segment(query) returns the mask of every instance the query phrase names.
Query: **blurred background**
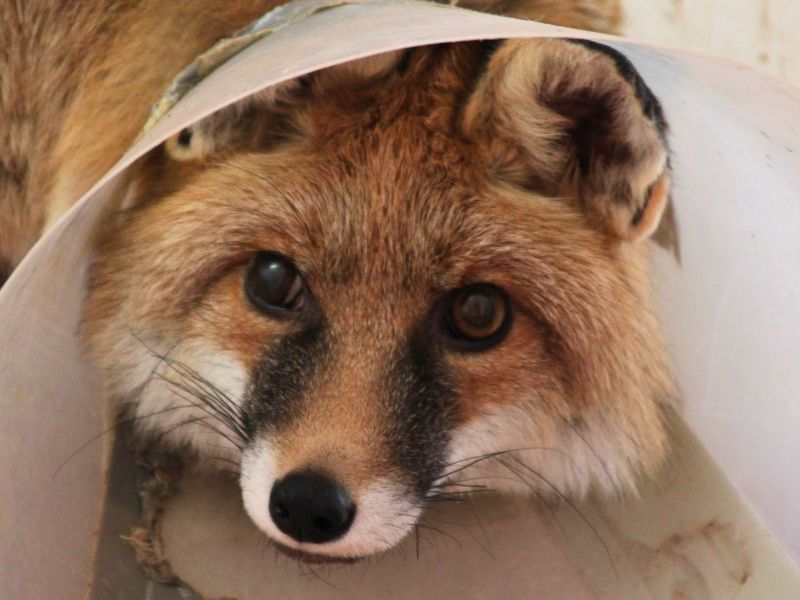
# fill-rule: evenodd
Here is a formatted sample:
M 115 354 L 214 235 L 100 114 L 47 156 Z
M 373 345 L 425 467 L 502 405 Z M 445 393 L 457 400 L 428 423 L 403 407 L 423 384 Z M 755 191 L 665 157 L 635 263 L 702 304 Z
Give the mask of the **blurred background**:
M 625 13 L 624 34 L 632 38 L 697 51 L 738 61 L 758 68 L 800 86 L 800 0 L 621 0 Z

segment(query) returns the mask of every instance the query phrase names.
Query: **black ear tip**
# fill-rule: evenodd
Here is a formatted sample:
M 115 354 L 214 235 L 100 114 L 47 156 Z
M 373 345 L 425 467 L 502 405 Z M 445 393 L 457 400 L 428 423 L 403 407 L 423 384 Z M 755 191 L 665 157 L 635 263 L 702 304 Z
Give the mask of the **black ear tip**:
M 192 140 L 193 134 L 192 130 L 188 127 L 181 130 L 178 136 L 177 141 L 180 146 L 185 147 L 190 146 Z
M 631 85 L 644 113 L 650 121 L 654 123 L 662 139 L 666 138 L 668 127 L 663 110 L 656 96 L 647 85 L 632 62 L 621 52 L 610 46 L 591 40 L 572 38 L 566 38 L 567 42 L 582 46 L 590 50 L 604 54 L 613 61 L 618 74 Z

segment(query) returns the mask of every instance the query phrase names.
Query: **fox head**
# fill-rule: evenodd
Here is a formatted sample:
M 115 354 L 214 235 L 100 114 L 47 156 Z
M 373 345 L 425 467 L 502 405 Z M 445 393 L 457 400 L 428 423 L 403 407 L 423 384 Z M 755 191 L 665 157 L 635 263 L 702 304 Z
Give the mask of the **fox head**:
M 529 40 L 446 45 L 413 49 L 335 67 L 274 88 L 184 130 L 144 160 L 125 193 L 124 206 L 106 225 L 96 249 L 85 313 L 85 336 L 90 356 L 103 373 L 108 394 L 125 408 L 140 433 L 238 472 L 246 510 L 256 525 L 285 550 L 304 558 L 354 559 L 392 547 L 410 531 L 428 500 L 481 487 L 556 496 L 631 489 L 638 476 L 655 472 L 667 448 L 663 413 L 673 393 L 657 325 L 650 310 L 646 239 L 658 225 L 668 197 L 669 173 L 664 117 L 657 101 L 628 61 L 610 49 L 587 42 Z

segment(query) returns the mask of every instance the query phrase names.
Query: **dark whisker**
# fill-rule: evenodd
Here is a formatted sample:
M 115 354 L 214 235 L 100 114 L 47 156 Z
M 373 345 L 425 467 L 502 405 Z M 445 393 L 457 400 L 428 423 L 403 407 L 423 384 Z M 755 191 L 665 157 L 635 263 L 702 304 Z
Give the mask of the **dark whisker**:
M 463 544 L 456 537 L 449 533 L 441 529 L 426 524 L 418 523 L 417 522 L 416 527 L 417 527 L 433 531 L 443 536 L 448 538 L 458 545 L 459 548 L 463 548 Z
M 219 412 L 213 403 L 208 402 L 208 398 L 199 393 L 192 387 L 174 381 L 162 376 L 158 377 L 171 387 L 181 391 L 200 402 L 194 402 L 195 407 L 209 415 L 216 418 L 226 425 L 231 432 L 241 439 L 244 439 L 239 433 L 236 422 L 224 412 Z M 173 391 L 175 395 L 187 401 L 192 402 L 189 398 L 179 393 Z
M 192 383 L 178 382 L 168 378 L 162 374 L 157 374 L 156 377 L 171 386 L 182 390 L 190 394 L 216 413 L 218 417 L 226 423 L 233 432 L 243 439 L 245 437 L 239 409 L 226 397 L 224 399 L 217 397 L 209 396 L 201 390 L 189 384 Z M 168 365 L 182 377 L 187 380 L 188 375 L 182 373 L 172 365 Z M 191 376 L 196 379 L 200 376 L 195 373 Z M 212 385 L 208 382 L 204 380 L 206 385 Z
M 168 364 L 173 370 L 177 371 L 180 375 L 201 387 L 200 391 L 202 395 L 210 400 L 230 417 L 232 424 L 241 425 L 241 410 L 237 403 L 232 400 L 227 394 L 211 382 L 199 375 L 199 373 L 187 365 L 171 360 Z M 244 430 L 241 426 L 241 433 L 244 435 Z M 207 397 L 205 392 L 211 395 Z
M 132 334 L 160 364 L 164 364 L 188 383 L 172 381 L 162 374 L 157 373 L 158 363 L 151 373 L 151 378 L 157 377 L 169 384 L 178 386 L 186 392 L 195 397 L 215 412 L 220 419 L 241 439 L 246 439 L 245 430 L 242 417 L 241 408 L 220 388 L 201 376 L 197 371 L 184 363 L 158 352 L 149 346 L 139 337 L 132 333 Z
M 61 463 L 51 476 L 52 478 L 56 477 L 63 468 L 83 450 L 106 435 L 113 432 L 118 429 L 135 423 L 139 421 L 157 416 L 173 411 L 181 409 L 192 408 L 194 404 L 173 406 L 151 413 L 134 417 L 125 418 L 119 420 L 113 425 L 93 436 L 74 451 Z
M 571 499 L 566 495 L 556 486 L 540 473 L 516 457 L 511 457 L 522 468 L 546 484 L 555 494 L 569 506 L 590 529 L 601 545 L 612 566 L 616 575 L 618 575 L 617 569 L 609 548 L 597 529 Z M 511 471 L 519 475 L 519 472 L 509 465 L 503 460 L 498 461 Z M 526 483 L 524 479 L 520 474 L 520 480 L 524 483 Z
M 197 408 L 204 411 L 206 415 L 202 417 L 198 417 L 182 423 L 182 425 L 189 424 L 193 422 L 205 427 L 213 431 L 225 439 L 226 439 L 235 447 L 242 451 L 244 450 L 244 446 L 242 445 L 241 441 L 234 438 L 217 427 L 212 425 L 205 420 L 209 418 L 217 418 L 217 415 L 204 410 L 204 406 L 197 405 Z M 190 402 L 190 400 L 181 395 L 176 393 L 176 396 L 186 401 Z
M 545 451 L 557 453 L 570 460 L 572 460 L 567 454 L 560 450 L 548 447 L 530 446 L 492 452 L 477 456 L 464 458 L 448 463 L 445 467 L 459 465 L 458 467 L 437 477 L 436 480 L 442 480 L 487 460 L 501 456 L 526 451 Z M 464 462 L 468 463 L 462 465 Z
M 488 486 L 481 484 L 467 484 L 460 481 L 458 482 L 445 482 L 431 486 L 430 489 L 448 488 L 452 487 L 467 488 L 466 492 L 467 491 L 472 490 L 479 490 L 484 489 Z
M 436 502 L 439 503 L 446 502 L 461 503 L 466 501 L 465 497 L 446 497 L 430 496 L 425 498 L 426 501 L 432 503 Z
M 497 493 L 494 489 L 480 489 L 464 491 L 454 491 L 450 492 L 444 491 L 429 493 L 425 498 L 426 501 L 447 501 L 462 502 L 467 500 L 475 494 L 484 493 Z
M 157 434 L 164 438 L 181 427 L 195 424 L 204 427 L 213 431 L 217 434 L 231 442 L 233 445 L 241 451 L 243 447 L 239 445 L 237 441 L 229 436 L 225 433 L 212 425 L 206 422 L 210 415 L 206 415 L 202 416 L 198 416 L 181 421 L 177 423 L 168 425 L 161 428 L 150 429 L 150 432 Z

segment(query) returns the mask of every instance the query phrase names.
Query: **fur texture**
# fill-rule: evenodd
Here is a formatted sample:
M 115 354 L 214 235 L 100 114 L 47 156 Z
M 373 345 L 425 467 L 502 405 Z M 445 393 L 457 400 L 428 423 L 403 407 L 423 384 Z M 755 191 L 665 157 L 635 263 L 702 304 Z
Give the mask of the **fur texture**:
M 142 435 L 240 473 L 245 506 L 257 525 L 283 546 L 313 556 L 358 557 L 391 547 L 409 531 L 426 503 L 444 494 L 483 486 L 558 498 L 597 489 L 613 493 L 634 488 L 637 476 L 655 473 L 668 447 L 663 419 L 672 388 L 656 322 L 650 311 L 646 239 L 657 224 L 668 198 L 669 176 L 666 125 L 657 102 L 628 61 L 604 47 L 569 41 L 532 40 L 435 46 L 394 53 L 323 71 L 266 92 L 194 125 L 141 161 L 120 201 L 123 207 L 98 238 L 84 318 L 88 353 L 104 376 L 108 395 L 126 409 Z M 18 144 L 3 156 L 4 213 L 16 232 L 1 249 L 12 261 L 37 234 L 119 156 L 146 117 L 147 104 L 173 76 L 159 65 L 182 65 L 207 45 L 265 10 L 265 4 L 239 2 L 198 14 L 179 2 L 169 8 L 144 1 L 114 4 L 105 17 L 83 16 L 92 47 L 70 93 L 36 111 L 40 121 L 64 124 L 47 130 L 41 149 L 23 136 L 20 117 L 0 133 Z M 271 487 L 283 476 L 305 468 L 323 473 L 345 487 L 358 508 L 350 532 L 332 544 L 298 542 L 276 529 L 267 512 Z M 495 285 L 509 297 L 510 327 L 500 343 L 483 351 L 465 351 L 452 340 L 444 319 L 455 291 L 478 283 Z M 257 309 L 243 290 L 250 264 L 262 250 L 288 256 L 304 279 L 304 309 L 277 318 Z M 566 25 L 611 29 L 617 14 L 615 4 L 563 0 L 510 5 L 505 10 Z M 32 11 L 2 0 L 2 10 L 32 22 L 58 9 Z M 26 184 L 8 183 L 9 164 L 26 164 Z M 48 185 L 38 204 L 28 194 L 31 180 Z M 23 59 L 14 52 L 1 68 L 11 73 Z M 7 83 L 0 109 L 9 115 Z M 56 69 L 42 62 L 43 77 Z

